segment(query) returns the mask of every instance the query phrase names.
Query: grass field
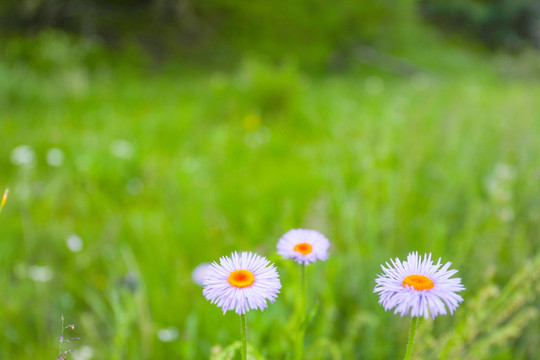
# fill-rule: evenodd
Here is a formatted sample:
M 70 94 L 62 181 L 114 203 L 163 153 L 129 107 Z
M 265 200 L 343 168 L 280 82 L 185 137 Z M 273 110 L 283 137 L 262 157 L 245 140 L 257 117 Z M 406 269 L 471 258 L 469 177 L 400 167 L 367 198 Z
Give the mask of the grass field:
M 276 262 L 284 286 L 277 302 L 265 311 L 248 313 L 249 341 L 266 360 L 287 359 L 291 354 L 290 315 L 297 296 L 298 268 L 274 254 L 276 242 L 285 231 L 299 226 L 321 230 L 333 243 L 329 260 L 309 266 L 309 305 L 319 309 L 308 331 L 306 342 L 308 359 L 395 359 L 403 356 L 410 319 L 385 313 L 373 291 L 375 277 L 389 257 L 405 258 L 409 251 L 432 252 L 434 257 L 453 262 L 466 288 L 463 304 L 454 315 L 422 323 L 417 344 L 417 358 L 490 359 L 537 359 L 540 329 L 538 325 L 540 194 L 540 84 L 531 79 L 503 76 L 493 64 L 472 59 L 466 70 L 427 72 L 406 79 L 374 71 L 319 76 L 303 74 L 291 67 L 272 67 L 252 60 L 230 73 L 169 70 L 153 73 L 110 68 L 93 70 L 73 66 L 46 72 L 23 65 L 0 65 L 0 190 L 10 187 L 8 202 L 0 217 L 0 359 L 53 359 L 57 356 L 61 313 L 76 328 L 65 332 L 82 338 L 72 344 L 75 359 L 199 359 L 227 357 L 219 351 L 239 339 L 238 315 L 222 315 L 220 309 L 206 301 L 190 277 L 193 267 L 239 250 L 254 250 Z

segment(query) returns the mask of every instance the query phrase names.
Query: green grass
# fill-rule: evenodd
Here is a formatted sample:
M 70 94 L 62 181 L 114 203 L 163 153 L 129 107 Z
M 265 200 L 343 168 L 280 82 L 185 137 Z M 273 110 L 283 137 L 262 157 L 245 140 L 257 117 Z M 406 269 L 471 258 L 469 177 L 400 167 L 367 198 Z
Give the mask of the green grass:
M 95 359 L 204 359 L 239 339 L 238 316 L 222 312 L 203 298 L 200 288 L 191 282 L 191 270 L 201 262 L 213 261 L 236 250 L 254 250 L 276 262 L 284 288 L 277 302 L 265 311 L 248 313 L 248 339 L 266 359 L 288 359 L 293 342 L 289 320 L 297 294 L 298 269 L 274 254 L 278 237 L 292 227 L 316 228 L 328 236 L 333 245 L 330 260 L 309 266 L 309 304 L 319 309 L 306 337 L 308 359 L 391 359 L 403 357 L 410 320 L 385 312 L 372 292 L 380 264 L 392 257 L 405 257 L 409 251 L 432 252 L 434 257 L 453 262 L 466 287 L 464 304 L 455 317 L 439 317 L 434 324 L 434 339 L 464 328 L 453 328 L 474 298 L 480 302 L 479 311 L 489 308 L 490 298 L 480 298 L 486 286 L 503 287 L 526 261 L 538 254 L 540 210 L 540 84 L 497 75 L 495 67 L 471 59 L 464 70 L 449 74 L 439 73 L 408 79 L 385 75 L 373 77 L 363 72 L 321 76 L 301 75 L 292 67 L 274 68 L 250 61 L 237 72 L 192 74 L 176 70 L 150 74 L 114 68 L 91 70 L 75 66 L 47 73 L 22 65 L 0 64 L 0 190 L 10 187 L 10 196 L 0 219 L 0 359 L 53 359 L 57 354 L 60 313 L 75 326 L 73 347 L 92 346 Z M 540 328 L 527 321 L 488 347 L 486 358 L 535 359 Z M 33 146 L 38 157 L 34 168 L 19 168 L 10 162 L 10 150 L 23 143 Z M 499 326 L 504 326 L 520 308 L 538 309 L 537 289 L 530 289 Z M 124 138 L 133 145 L 133 156 L 124 160 L 111 154 L 111 142 Z M 35 282 L 29 275 L 29 266 L 48 266 L 54 274 L 50 282 Z M 58 168 L 46 163 L 46 151 L 55 146 L 65 151 L 65 162 Z M 72 254 L 64 240 L 74 232 L 84 240 L 83 251 Z M 180 332 L 176 341 L 160 342 L 156 330 L 173 326 Z M 418 338 L 416 349 L 432 346 Z

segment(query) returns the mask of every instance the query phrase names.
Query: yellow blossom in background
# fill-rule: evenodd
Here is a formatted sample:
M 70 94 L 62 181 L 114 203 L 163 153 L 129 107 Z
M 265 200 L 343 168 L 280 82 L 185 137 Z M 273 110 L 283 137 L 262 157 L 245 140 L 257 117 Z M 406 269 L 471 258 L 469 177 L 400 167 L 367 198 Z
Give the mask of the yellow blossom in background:
M 259 115 L 254 113 L 248 113 L 243 119 L 242 124 L 245 131 L 249 131 L 250 132 L 258 130 L 261 125 L 261 119 Z
M 3 195 L 2 200 L 0 206 L 0 212 L 1 212 L 5 205 L 6 204 L 9 191 L 9 189 L 6 189 Z

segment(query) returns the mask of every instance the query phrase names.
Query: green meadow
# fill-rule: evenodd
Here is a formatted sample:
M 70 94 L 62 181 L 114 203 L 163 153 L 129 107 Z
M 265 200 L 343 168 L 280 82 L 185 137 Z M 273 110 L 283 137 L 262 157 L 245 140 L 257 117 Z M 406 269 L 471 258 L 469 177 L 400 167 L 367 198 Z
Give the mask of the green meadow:
M 254 359 L 290 359 L 293 345 L 291 315 L 299 296 L 297 265 L 276 255 L 276 242 L 289 228 L 319 229 L 332 243 L 330 259 L 308 266 L 308 306 L 313 317 L 306 335 L 306 359 L 397 359 L 403 357 L 410 320 L 384 311 L 372 289 L 381 264 L 394 257 L 405 258 L 410 251 L 431 252 L 434 258 L 451 262 L 465 286 L 464 301 L 454 315 L 421 322 L 415 349 L 415 359 L 533 359 L 538 357 L 540 270 L 540 74 L 531 59 L 463 50 L 449 44 L 434 51 L 403 55 L 416 69 L 408 75 L 365 63 L 350 71 L 307 72 L 289 62 L 278 64 L 247 56 L 238 66 L 224 70 L 188 70 L 175 64 L 154 68 L 113 65 L 118 54 L 99 53 L 97 63 L 76 58 L 62 42 L 27 61 L 0 60 L 0 192 L 9 187 L 9 197 L 0 217 L 0 356 L 3 360 L 54 359 L 58 354 L 61 314 L 76 327 L 64 334 L 81 338 L 63 348 L 74 348 L 71 359 L 230 359 L 239 339 L 239 319 L 235 313 L 224 314 L 202 296 L 202 288 L 192 281 L 191 272 L 200 263 L 214 261 L 234 251 L 251 250 L 268 257 L 277 266 L 283 286 L 280 296 L 267 310 L 248 312 L 248 338 Z

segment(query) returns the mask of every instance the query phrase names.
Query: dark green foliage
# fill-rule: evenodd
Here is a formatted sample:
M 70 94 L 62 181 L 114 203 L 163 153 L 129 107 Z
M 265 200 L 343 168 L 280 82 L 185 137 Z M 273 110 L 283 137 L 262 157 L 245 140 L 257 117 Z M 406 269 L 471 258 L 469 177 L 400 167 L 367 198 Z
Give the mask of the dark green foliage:
M 59 31 L 48 30 L 41 32 L 35 36 L 16 39 L 12 38 L 4 42 L 0 48 L 0 60 L 7 65 L 19 67 L 27 67 L 42 73 L 51 73 L 56 72 L 62 69 L 84 68 L 90 70 L 100 66 L 104 65 L 104 55 L 103 50 L 96 42 L 83 38 L 71 36 L 63 32 Z
M 188 0 L 118 1 L 79 1 L 37 0 L 32 2 L 15 1 L 4 3 L 0 9 L 2 30 L 9 33 L 31 33 L 47 28 L 57 28 L 89 37 L 102 39 L 109 44 L 124 44 L 136 41 L 158 58 L 172 52 L 189 58 L 193 56 L 200 62 L 226 63 L 238 59 L 243 52 L 252 52 L 280 60 L 289 57 L 297 59 L 309 66 L 324 66 L 336 53 L 363 43 L 391 43 L 414 24 L 415 1 L 401 1 L 397 4 L 389 0 L 371 2 L 311 0 L 294 0 L 277 3 L 271 0 L 251 1 L 217 0 L 194 1 Z
M 504 47 L 514 50 L 519 49 L 527 45 L 540 45 L 540 34 L 538 30 L 540 23 L 540 3 L 536 0 L 459 0 L 455 1 L 439 0 L 423 0 L 420 5 L 424 16 L 436 24 L 445 26 L 454 30 L 458 30 L 465 35 L 471 34 L 492 47 Z
M 122 47 L 136 44 L 158 61 L 173 56 L 179 57 L 185 62 L 226 66 L 233 66 L 247 53 L 265 57 L 272 61 L 295 60 L 303 67 L 320 69 L 329 65 L 338 66 L 345 62 L 343 58 L 350 58 L 359 46 L 370 46 L 387 51 L 393 51 L 419 38 L 413 35 L 423 31 L 422 19 L 417 15 L 419 11 L 436 26 L 459 31 L 465 36 L 474 37 L 491 46 L 518 49 L 528 45 L 539 45 L 540 4 L 535 0 L 450 1 L 442 0 L 407 0 L 393 1 L 389 0 L 365 1 L 292 0 L 277 3 L 273 0 L 246 1 L 224 0 L 140 0 L 136 1 L 116 0 L 81 0 L 73 1 L 52 0 L 4 1 L 0 3 L 0 33 L 33 34 L 49 28 L 59 29 L 101 41 L 111 46 Z

